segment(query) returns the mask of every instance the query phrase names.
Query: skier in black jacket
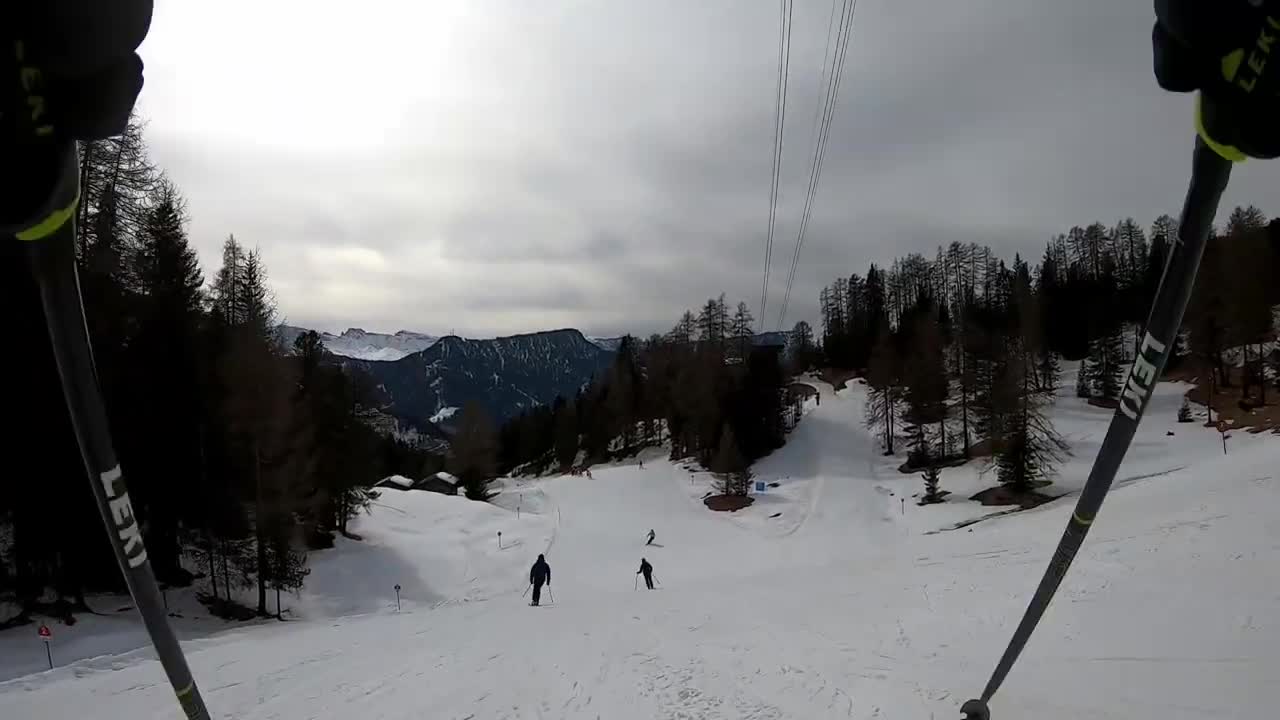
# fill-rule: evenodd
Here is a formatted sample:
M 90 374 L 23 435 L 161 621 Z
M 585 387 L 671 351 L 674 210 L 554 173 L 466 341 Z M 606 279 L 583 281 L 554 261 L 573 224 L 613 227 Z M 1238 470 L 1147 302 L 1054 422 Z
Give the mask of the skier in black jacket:
M 654 589 L 654 585 L 652 576 L 653 568 L 651 564 L 643 557 L 637 574 L 642 574 L 646 583 L 647 588 L 650 590 Z
M 551 570 L 549 565 L 545 560 L 544 555 L 540 554 L 530 570 L 530 582 L 533 587 L 532 601 L 531 605 L 535 606 L 539 605 L 542 586 L 545 584 L 550 586 L 551 582 Z

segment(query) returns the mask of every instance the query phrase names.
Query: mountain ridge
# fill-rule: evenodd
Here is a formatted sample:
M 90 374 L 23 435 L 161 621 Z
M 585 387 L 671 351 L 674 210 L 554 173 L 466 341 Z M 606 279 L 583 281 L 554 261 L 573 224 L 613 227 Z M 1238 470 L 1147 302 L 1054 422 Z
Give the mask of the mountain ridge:
M 317 330 L 326 349 L 333 354 L 362 360 L 393 362 L 416 352 L 421 352 L 448 336 L 466 340 L 492 340 L 566 330 L 575 328 L 561 328 L 528 332 L 490 338 L 464 338 L 456 334 L 436 335 L 401 329 L 391 333 L 371 332 L 359 327 L 350 327 L 338 334 Z M 301 326 L 281 324 L 279 328 L 283 345 L 290 349 L 297 337 L 312 330 Z M 605 350 L 614 351 L 620 343 L 623 336 L 609 337 L 587 336 L 583 337 Z
M 334 361 L 346 368 L 362 370 L 376 380 L 379 399 L 384 411 L 409 425 L 418 427 L 436 418 L 446 430 L 458 416 L 448 409 L 465 407 L 469 403 L 478 402 L 494 422 L 504 421 L 531 407 L 553 403 L 557 396 L 571 397 L 610 365 L 613 353 L 594 344 L 575 328 L 562 328 L 473 341 L 452 334 L 440 338 L 428 348 L 393 361 L 365 360 L 333 354 Z

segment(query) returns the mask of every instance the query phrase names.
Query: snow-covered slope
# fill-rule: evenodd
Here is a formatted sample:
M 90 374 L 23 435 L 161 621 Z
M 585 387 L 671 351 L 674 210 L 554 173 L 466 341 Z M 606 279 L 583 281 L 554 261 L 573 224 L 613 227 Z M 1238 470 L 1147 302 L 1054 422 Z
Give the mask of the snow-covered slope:
M 311 620 L 218 635 L 184 644 L 214 716 L 250 720 L 347 717 L 408 718 L 956 718 L 961 701 L 979 692 L 1018 620 L 1072 509 L 1070 496 L 1028 512 L 999 516 L 955 530 L 944 529 L 993 511 L 959 499 L 941 506 L 918 507 L 909 500 L 920 479 L 895 472 L 862 429 L 862 387 L 856 384 L 837 394 L 827 388 L 785 447 L 759 465 L 759 479 L 776 483 L 752 507 L 732 515 L 711 514 L 698 502 L 708 478 L 651 455 L 643 463 L 593 469 L 593 476 L 510 482 L 492 506 L 418 493 L 389 493 L 353 528 L 368 539 L 316 555 L 302 608 Z M 1272 717 L 1271 684 L 1280 665 L 1280 479 L 1280 446 L 1275 437 L 1233 433 L 1225 457 L 1216 432 L 1174 422 L 1177 388 L 1162 386 L 1118 483 L 1050 611 L 992 706 L 997 718 L 1156 720 Z M 169 717 L 177 710 L 159 667 L 145 651 L 0 682 L 0 718 Z M 1078 488 L 1109 415 L 1065 397 L 1054 417 L 1078 445 L 1057 487 Z M 553 569 L 552 602 L 535 610 L 520 595 L 537 552 L 546 552 Z M 658 590 L 634 589 L 641 555 L 653 562 Z M 944 470 L 943 485 L 960 497 L 974 470 Z M 405 606 L 397 615 L 391 586 L 399 582 Z M 653 527 L 658 544 L 644 547 L 644 534 Z

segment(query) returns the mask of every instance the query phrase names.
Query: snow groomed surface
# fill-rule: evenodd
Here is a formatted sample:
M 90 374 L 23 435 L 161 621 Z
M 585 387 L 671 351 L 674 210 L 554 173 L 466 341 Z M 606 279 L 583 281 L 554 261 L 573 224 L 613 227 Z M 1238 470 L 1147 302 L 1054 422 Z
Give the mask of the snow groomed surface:
M 644 463 L 592 469 L 592 476 L 509 483 L 495 507 L 421 493 L 388 491 L 356 528 L 367 540 L 313 555 L 308 590 L 293 602 L 307 620 L 250 627 L 184 643 L 214 716 L 250 720 L 321 718 L 948 718 L 985 682 L 1061 532 L 1073 498 L 947 530 L 998 511 L 961 500 L 986 483 L 973 468 L 948 469 L 942 477 L 955 502 L 923 509 L 912 503 L 921 481 L 893 469 L 900 459 L 881 457 L 863 427 L 861 386 L 835 393 L 823 384 L 821 398 L 782 450 L 758 464 L 759 479 L 775 482 L 750 509 L 731 515 L 710 513 L 699 503 L 708 479 L 651 454 Z M 1235 433 L 1225 457 L 1216 432 L 1173 421 L 1181 388 L 1161 385 L 1115 489 L 1057 599 L 992 708 L 997 717 L 1051 719 L 1260 718 L 1275 714 L 1269 686 L 1280 671 L 1280 444 L 1272 437 Z M 90 659 L 0 683 L 0 717 L 170 717 L 177 708 L 149 650 Z M 1109 414 L 1063 396 L 1053 417 L 1075 449 L 1054 489 L 1068 492 L 1083 481 Z M 553 566 L 552 602 L 533 609 L 522 596 L 529 565 L 541 551 Z M 652 562 L 660 588 L 648 592 L 634 580 L 642 555 Z M 0 637 L 0 655 L 19 650 L 12 631 Z M 402 612 L 395 613 L 394 583 L 402 584 Z M 656 529 L 658 546 L 643 546 L 648 529 Z

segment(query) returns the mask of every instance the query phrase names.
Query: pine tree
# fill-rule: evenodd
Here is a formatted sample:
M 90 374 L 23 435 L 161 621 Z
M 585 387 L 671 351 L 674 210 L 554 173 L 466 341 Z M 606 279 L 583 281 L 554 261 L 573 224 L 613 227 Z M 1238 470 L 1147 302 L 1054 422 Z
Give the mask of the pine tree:
M 1058 357 L 1048 346 L 1043 346 L 1039 349 L 1036 361 L 1036 375 L 1039 382 L 1039 390 L 1047 396 L 1052 397 L 1057 391 L 1061 370 Z
M 980 363 L 978 357 L 985 345 L 982 329 L 978 326 L 975 297 L 969 288 L 960 293 L 961 298 L 957 307 L 957 320 L 958 330 L 952 352 L 953 359 L 951 368 L 952 386 L 956 389 L 961 423 L 961 453 L 966 459 L 970 456 L 972 441 L 971 425 L 972 405 L 975 398 Z
M 698 318 L 691 311 L 686 310 L 683 314 L 678 322 L 669 335 L 673 342 L 685 344 L 690 343 L 697 338 L 698 324 Z
M 1117 402 L 1122 388 L 1122 378 L 1124 371 L 1124 342 L 1119 327 L 1115 327 L 1093 342 L 1090 357 L 1090 378 L 1092 395 L 1110 402 Z
M 238 463 L 248 471 L 248 487 L 242 487 L 244 501 L 250 506 L 255 548 L 259 614 L 267 615 L 266 590 L 272 578 L 268 547 L 293 528 L 287 520 L 298 508 L 308 458 L 299 452 L 308 443 L 298 436 L 300 415 L 293 403 L 292 387 L 283 360 L 274 354 L 268 342 L 248 328 L 237 328 L 229 353 L 224 356 L 222 370 L 225 384 L 230 390 L 225 402 Z
M 932 457 L 946 457 L 946 441 L 947 400 L 949 389 L 944 365 L 943 344 L 937 316 L 931 311 L 924 311 L 914 320 L 911 338 L 912 347 L 906 355 L 904 382 L 905 419 L 913 446 L 911 461 L 918 465 L 927 463 Z M 929 441 L 926 426 L 937 424 L 940 446 L 936 452 Z
M 280 354 L 275 338 L 275 309 L 266 282 L 266 271 L 257 252 L 244 253 L 233 238 L 224 247 L 225 264 L 214 283 L 213 302 L 220 346 L 217 367 L 222 388 L 221 411 L 227 422 L 227 447 L 233 467 L 247 475 L 237 484 L 235 496 L 251 508 L 259 615 L 267 615 L 266 591 L 274 576 L 270 557 L 271 545 L 292 536 L 295 517 L 308 512 L 304 504 L 313 480 L 314 456 L 305 450 L 313 445 L 310 420 L 297 393 L 298 379 Z
M 215 278 L 212 291 L 212 306 L 214 314 L 221 323 L 228 327 L 240 325 L 244 320 L 240 315 L 242 304 L 240 299 L 243 292 L 244 269 L 247 253 L 232 234 L 223 244 L 222 253 L 222 265 Z
M 281 597 L 282 591 L 296 591 L 302 587 L 306 577 L 311 573 L 307 565 L 307 555 L 290 542 L 284 534 L 278 534 L 273 536 L 268 548 L 267 558 L 271 573 L 270 587 L 275 591 L 276 615 L 277 620 L 283 620 L 283 611 Z
M 1226 240 L 1211 236 L 1206 246 L 1187 314 L 1186 325 L 1188 330 L 1192 355 L 1200 361 L 1206 369 L 1215 374 L 1215 384 L 1219 387 L 1230 387 L 1230 381 L 1223 355 L 1233 331 L 1230 323 L 1229 278 L 1226 259 Z
M 899 375 L 898 360 L 893 338 L 885 322 L 880 332 L 876 346 L 871 355 L 867 381 L 869 387 L 866 411 L 867 427 L 880 434 L 886 455 L 894 454 L 895 420 L 899 404 Z
M 939 489 L 941 471 L 937 466 L 931 465 L 923 469 L 922 476 L 925 487 L 925 491 L 920 504 L 931 504 L 942 502 L 943 498 L 940 494 Z
M 1193 418 L 1192 409 L 1188 399 L 1184 397 L 1177 414 L 1177 420 L 1181 423 L 1192 422 Z
M 1267 224 L 1266 215 L 1258 208 L 1252 205 L 1247 207 L 1236 206 L 1229 217 L 1225 235 L 1233 237 L 1240 237 L 1263 229 Z
M 736 342 L 739 357 L 745 357 L 749 352 L 752 343 L 754 318 L 745 302 L 740 301 L 730 321 L 729 334 Z
M 576 405 L 558 400 L 555 421 L 555 453 L 556 461 L 562 469 L 571 467 L 576 458 L 579 447 L 579 435 Z
M 698 338 L 701 341 L 722 346 L 729 337 L 730 320 L 723 293 L 717 298 L 708 299 L 697 318 Z
M 999 384 L 1007 391 L 1001 394 L 1003 422 L 1000 433 L 994 436 L 993 461 L 996 467 L 998 480 L 1003 484 L 1020 491 L 1030 490 L 1039 482 L 1052 475 L 1056 464 L 1060 462 L 1067 446 L 1053 426 L 1044 409 L 1045 399 L 1032 388 L 1026 363 L 1014 361 L 1006 365 Z
M 1256 388 L 1259 393 L 1258 402 L 1266 404 L 1266 388 L 1261 345 L 1274 335 L 1272 304 L 1276 279 L 1273 275 L 1273 250 L 1265 231 L 1265 216 L 1255 207 L 1246 209 L 1238 208 L 1232 213 L 1224 249 L 1227 268 L 1248 268 L 1247 272 L 1233 272 L 1225 291 L 1225 311 L 1229 319 L 1228 343 L 1242 351 L 1242 370 L 1241 399 L 1250 398 L 1250 391 Z
M 489 485 L 495 474 L 497 448 L 494 430 L 487 414 L 479 403 L 471 402 L 464 407 L 457 431 L 452 441 L 449 462 L 450 471 L 458 478 L 468 499 L 486 501 L 491 497 Z
M 186 502 L 196 469 L 201 463 L 199 439 L 193 430 L 206 421 L 200 385 L 205 350 L 201 338 L 203 295 L 203 279 L 196 255 L 186 238 L 184 204 L 176 188 L 166 181 L 158 185 L 129 261 L 129 273 L 137 280 L 133 304 L 132 338 L 124 352 L 118 387 L 126 390 L 133 401 L 118 407 L 117 442 L 130 469 L 131 487 L 135 508 L 147 531 L 145 539 L 156 575 L 169 584 L 185 584 L 190 575 L 180 568 L 180 528 L 200 525 L 198 507 Z
M 639 410 L 642 405 L 643 379 L 638 364 L 634 339 L 629 335 L 623 338 L 615 352 L 614 359 L 608 378 L 608 392 L 607 399 L 610 418 L 614 425 L 610 430 L 610 435 L 621 438 L 623 449 L 634 446 Z
M 1086 358 L 1079 362 L 1075 388 L 1075 393 L 1078 398 L 1087 399 L 1093 396 L 1093 387 L 1091 379 L 1092 371 Z
M 722 495 L 743 496 L 748 494 L 750 476 L 747 463 L 743 457 L 732 429 L 726 422 L 721 432 L 716 454 L 710 469 L 717 474 L 717 488 Z
M 374 431 L 361 421 L 362 411 L 368 401 L 365 380 L 356 369 L 345 371 L 339 367 L 323 363 L 323 347 L 317 332 L 309 331 L 295 339 L 293 359 L 298 380 L 298 400 L 310 425 L 312 446 L 304 451 L 314 459 L 309 511 L 305 518 L 305 539 L 309 546 L 316 548 L 329 547 L 332 543 L 332 531 L 346 532 L 347 521 L 370 504 L 369 485 L 377 480 L 380 470 L 377 454 L 378 439 Z
M 814 339 L 812 327 L 805 321 L 798 321 L 793 328 L 791 337 L 792 351 L 796 371 L 803 371 L 812 367 L 814 351 Z
M 98 234 L 105 230 L 119 237 L 133 237 L 138 234 L 148 212 L 148 200 L 154 193 L 160 174 L 149 158 L 141 120 L 134 114 L 129 119 L 123 132 L 110 138 L 79 144 L 81 197 L 77 227 L 79 236 L 78 245 L 82 248 L 90 246 L 99 240 Z
M 1016 387 L 1011 385 L 1009 380 L 1012 366 L 1021 366 L 1021 355 L 1015 339 L 1007 335 L 997 333 L 988 336 L 983 353 L 975 364 L 977 379 L 974 405 L 976 434 L 997 444 L 1007 432 L 1009 415 L 1015 410 Z

